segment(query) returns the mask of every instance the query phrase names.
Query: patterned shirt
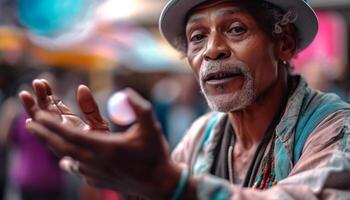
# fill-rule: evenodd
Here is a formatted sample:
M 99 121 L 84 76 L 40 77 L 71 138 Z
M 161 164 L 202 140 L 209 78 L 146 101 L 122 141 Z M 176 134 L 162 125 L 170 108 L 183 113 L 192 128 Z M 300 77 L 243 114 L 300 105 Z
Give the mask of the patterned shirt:
M 214 161 L 214 149 L 221 136 L 226 114 L 220 113 L 208 113 L 194 122 L 183 139 L 172 154 L 173 161 L 189 166 L 192 175 L 197 181 L 197 196 L 199 200 L 244 199 L 343 199 L 350 199 L 350 106 L 334 94 L 326 94 L 310 89 L 302 78 L 294 75 L 293 80 L 297 87 L 289 97 L 282 117 L 275 130 L 273 158 L 274 158 L 274 174 L 277 184 L 267 190 L 259 190 L 252 188 L 243 188 L 228 181 L 211 175 L 209 173 Z

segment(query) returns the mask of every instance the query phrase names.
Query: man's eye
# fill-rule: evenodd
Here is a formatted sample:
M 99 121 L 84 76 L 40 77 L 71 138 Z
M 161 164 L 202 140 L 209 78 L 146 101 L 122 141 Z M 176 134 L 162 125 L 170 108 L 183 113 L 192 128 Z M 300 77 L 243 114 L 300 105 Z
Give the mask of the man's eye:
M 204 39 L 205 37 L 205 35 L 203 34 L 194 34 L 190 39 L 191 42 L 198 42 Z
M 235 35 L 240 35 L 246 32 L 247 30 L 245 27 L 241 26 L 235 26 L 231 28 L 230 28 L 228 32 L 229 33 Z

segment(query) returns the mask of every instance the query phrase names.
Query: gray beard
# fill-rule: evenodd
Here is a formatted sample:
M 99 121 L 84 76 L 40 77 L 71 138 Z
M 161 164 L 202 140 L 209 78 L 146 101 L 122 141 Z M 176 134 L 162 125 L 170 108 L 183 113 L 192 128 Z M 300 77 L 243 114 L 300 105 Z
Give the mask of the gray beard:
M 231 112 L 241 110 L 252 104 L 255 99 L 256 95 L 254 88 L 254 83 L 253 78 L 250 72 L 247 67 L 244 63 L 234 64 L 229 64 L 213 63 L 207 67 L 201 67 L 200 74 L 200 86 L 202 93 L 203 93 L 208 104 L 211 109 L 218 112 Z M 205 86 L 204 77 L 209 73 L 220 71 L 229 71 L 231 70 L 239 70 L 244 76 L 244 81 L 243 85 L 241 89 L 232 93 L 224 93 L 217 95 L 210 95 L 207 90 Z M 219 91 L 224 89 L 217 88 Z

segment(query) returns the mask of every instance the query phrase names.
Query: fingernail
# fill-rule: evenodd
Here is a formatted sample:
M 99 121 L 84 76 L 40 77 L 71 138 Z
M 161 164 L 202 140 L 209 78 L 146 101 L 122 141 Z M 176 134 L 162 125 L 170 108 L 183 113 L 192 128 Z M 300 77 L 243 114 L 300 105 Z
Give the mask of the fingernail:
M 25 124 L 28 124 L 32 122 L 32 120 L 33 119 L 29 118 L 27 120 L 26 118 Z
M 62 159 L 61 159 L 59 163 L 59 167 L 63 170 L 67 172 L 71 172 L 70 168 L 71 164 L 72 161 L 66 158 L 66 157 Z
M 34 85 L 36 83 L 40 83 L 40 80 L 38 79 L 34 79 L 33 81 Z
M 82 84 L 77 87 L 79 88 L 84 88 L 88 90 L 89 90 L 91 89 L 87 86 Z
M 25 94 L 27 92 L 25 91 L 20 91 L 18 95 L 21 96 Z

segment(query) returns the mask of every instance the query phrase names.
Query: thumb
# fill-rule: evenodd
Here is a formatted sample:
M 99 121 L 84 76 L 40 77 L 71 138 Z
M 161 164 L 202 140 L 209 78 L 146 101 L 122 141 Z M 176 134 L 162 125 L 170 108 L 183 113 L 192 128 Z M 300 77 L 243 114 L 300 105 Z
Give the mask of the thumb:
M 85 118 L 88 122 L 91 129 L 94 130 L 99 130 L 108 131 L 109 129 L 107 121 L 105 121 L 101 114 L 97 104 L 92 95 L 91 91 L 88 87 L 84 85 L 80 85 L 78 88 L 77 93 L 77 101 L 80 108 Z
M 124 90 L 125 93 L 128 97 L 128 102 L 133 110 L 135 114 L 137 123 L 138 123 L 141 129 L 148 130 L 154 130 L 158 124 L 157 120 L 156 120 L 153 112 L 151 103 L 143 98 L 138 93 L 133 90 L 129 88 L 128 88 Z

